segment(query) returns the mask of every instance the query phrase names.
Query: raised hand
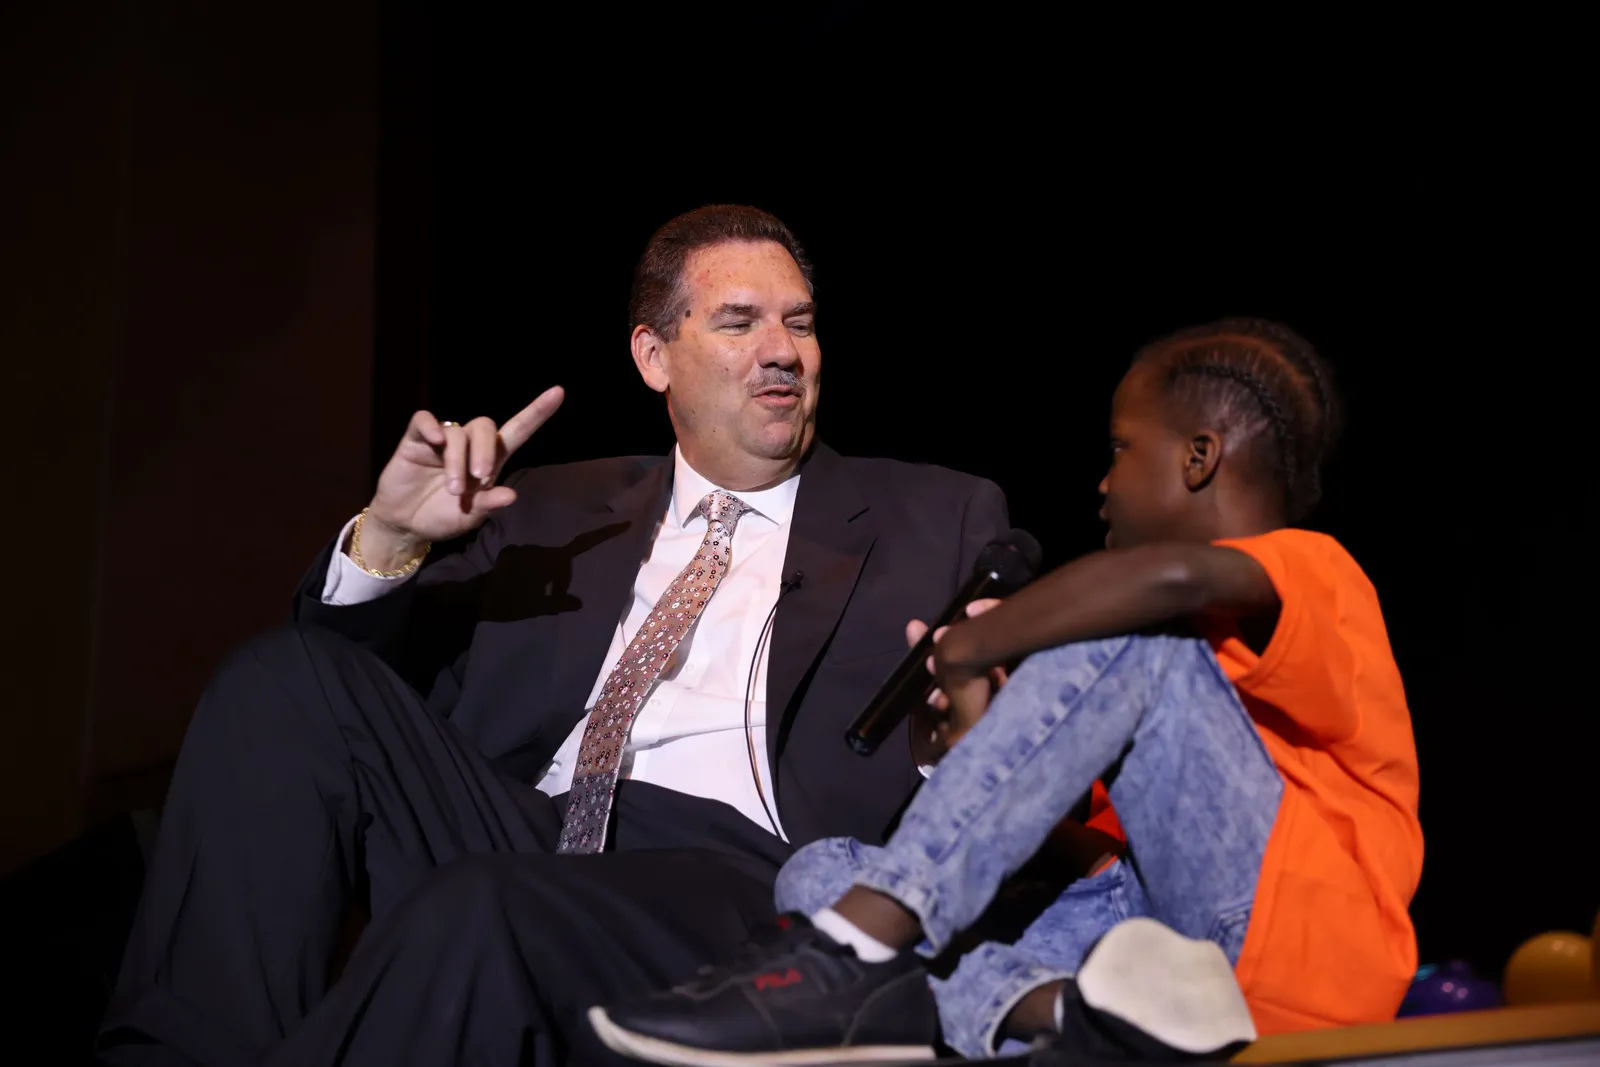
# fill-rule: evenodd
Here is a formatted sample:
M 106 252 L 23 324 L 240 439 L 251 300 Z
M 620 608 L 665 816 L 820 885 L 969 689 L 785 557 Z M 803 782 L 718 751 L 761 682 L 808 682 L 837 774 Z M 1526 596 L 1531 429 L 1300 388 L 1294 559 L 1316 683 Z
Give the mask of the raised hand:
M 371 568 L 385 570 L 402 565 L 417 555 L 425 543 L 451 539 L 479 527 L 491 513 L 512 503 L 516 498 L 515 489 L 494 484 L 507 458 L 530 438 L 559 407 L 565 397 L 562 388 L 555 385 L 499 427 L 485 416 L 462 425 L 439 422 L 430 412 L 418 411 L 412 418 L 399 445 L 381 473 L 361 531 L 361 559 Z

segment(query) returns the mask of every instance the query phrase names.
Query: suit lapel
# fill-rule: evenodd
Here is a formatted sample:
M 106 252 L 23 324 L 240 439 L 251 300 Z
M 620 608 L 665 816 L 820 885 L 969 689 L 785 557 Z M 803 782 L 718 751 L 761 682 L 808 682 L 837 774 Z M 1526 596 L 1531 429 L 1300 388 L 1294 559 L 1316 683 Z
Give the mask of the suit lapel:
M 624 525 L 623 532 L 600 543 L 583 558 L 584 582 L 574 593 L 595 609 L 578 612 L 571 627 L 562 632 L 553 669 L 558 705 L 575 723 L 580 717 L 618 624 L 623 617 L 651 537 L 666 508 L 672 482 L 673 462 L 670 458 L 612 496 L 595 518 L 606 527 Z
M 841 457 L 819 442 L 803 466 L 783 572 L 786 581 L 798 571 L 805 573 L 802 583 L 784 597 L 775 617 L 769 663 L 766 699 L 768 760 L 776 775 L 778 751 L 799 703 L 799 690 L 837 626 L 875 538 L 866 503 L 848 477 Z

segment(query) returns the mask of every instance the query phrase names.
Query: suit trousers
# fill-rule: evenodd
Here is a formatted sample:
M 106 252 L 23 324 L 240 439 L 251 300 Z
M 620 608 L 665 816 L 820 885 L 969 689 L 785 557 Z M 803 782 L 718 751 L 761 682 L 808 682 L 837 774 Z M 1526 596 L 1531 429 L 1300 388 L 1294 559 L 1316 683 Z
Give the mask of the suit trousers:
M 193 718 L 176 767 L 144 891 L 97 1051 L 106 1064 L 198 1065 L 595 1064 L 614 1062 L 594 1039 L 584 1014 L 591 1005 L 676 982 L 708 960 L 724 958 L 773 914 L 772 883 L 789 847 L 725 805 L 630 781 L 618 787 L 611 851 L 593 856 L 554 855 L 565 803 L 502 771 L 378 657 L 343 638 L 311 626 L 266 633 L 237 650 L 215 674 Z M 330 963 L 352 908 L 371 917 L 337 981 L 330 983 Z

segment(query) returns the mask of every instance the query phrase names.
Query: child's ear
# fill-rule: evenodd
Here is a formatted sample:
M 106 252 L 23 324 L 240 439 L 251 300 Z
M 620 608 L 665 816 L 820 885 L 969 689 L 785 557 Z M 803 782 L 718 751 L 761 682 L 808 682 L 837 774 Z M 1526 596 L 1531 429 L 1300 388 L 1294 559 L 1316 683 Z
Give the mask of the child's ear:
M 1203 430 L 1191 436 L 1185 453 L 1183 476 L 1186 487 L 1190 492 L 1197 492 L 1209 485 L 1221 463 L 1224 448 L 1222 436 L 1213 430 Z

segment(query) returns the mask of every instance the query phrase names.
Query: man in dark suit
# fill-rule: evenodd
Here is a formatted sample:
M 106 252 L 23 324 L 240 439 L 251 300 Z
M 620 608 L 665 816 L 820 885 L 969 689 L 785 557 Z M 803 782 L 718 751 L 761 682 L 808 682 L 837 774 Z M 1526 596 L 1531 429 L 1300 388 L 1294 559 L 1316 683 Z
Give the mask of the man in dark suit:
M 904 652 L 906 624 L 940 610 L 1007 522 L 1003 497 L 994 484 L 939 468 L 842 457 L 813 439 L 820 370 L 808 263 L 783 223 L 753 208 L 712 207 L 676 218 L 654 236 L 635 274 L 632 354 L 645 383 L 665 395 L 678 442 L 672 453 L 522 470 L 496 484 L 503 463 L 561 404 L 555 388 L 500 427 L 483 418 L 459 426 L 419 411 L 381 477 L 372 502 L 319 557 L 298 595 L 294 625 L 250 641 L 220 668 L 195 714 L 175 774 L 146 889 L 101 1042 L 111 1063 L 424 1064 L 606 1062 L 583 1018 L 588 1006 L 674 980 L 739 945 L 753 925 L 772 917 L 772 878 L 793 847 L 830 835 L 880 843 L 920 777 L 907 744 L 890 744 L 864 760 L 842 742 L 846 728 Z M 331 965 L 350 914 L 371 919 L 335 983 Z

